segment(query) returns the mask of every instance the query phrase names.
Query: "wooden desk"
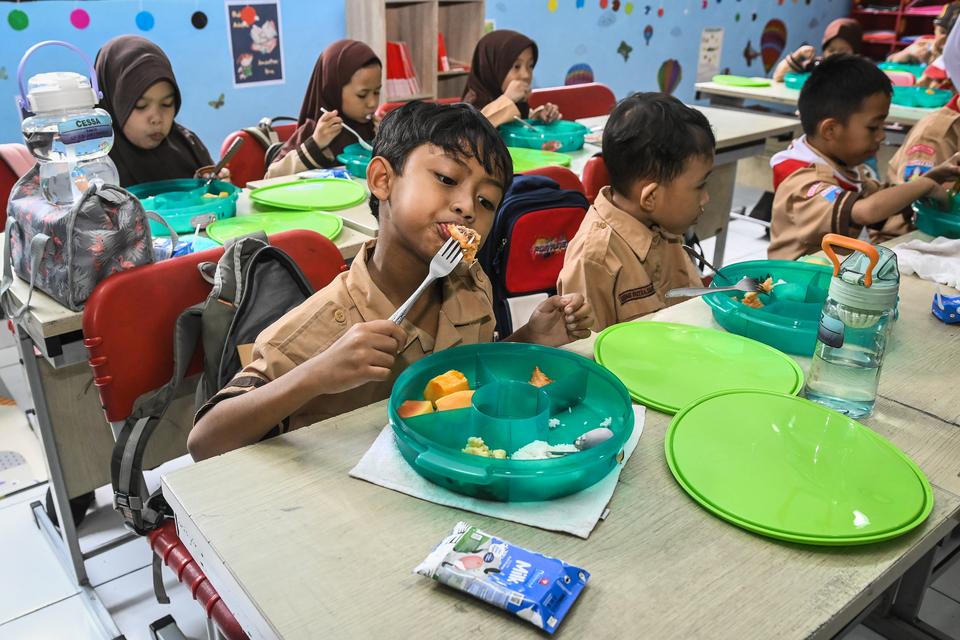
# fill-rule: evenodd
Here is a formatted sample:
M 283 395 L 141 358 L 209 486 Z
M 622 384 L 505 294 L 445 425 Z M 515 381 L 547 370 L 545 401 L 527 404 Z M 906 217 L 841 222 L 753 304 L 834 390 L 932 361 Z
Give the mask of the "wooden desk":
M 723 266 L 726 238 L 736 181 L 737 161 L 763 153 L 768 138 L 792 139 L 800 134 L 800 122 L 794 118 L 760 114 L 755 114 L 745 117 L 743 113 L 728 109 L 694 106 L 705 115 L 713 128 L 716 140 L 716 153 L 714 170 L 707 183 L 710 200 L 694 229 L 700 239 L 716 237 L 712 263 L 718 266 Z M 570 169 L 581 176 L 587 160 L 601 150 L 599 145 L 585 144 L 582 150 L 570 154 L 573 158 Z M 608 116 L 600 116 L 577 121 L 596 131 L 602 131 Z
M 928 308 L 908 302 L 925 298 L 926 283 L 910 276 L 900 285 L 904 303 L 883 373 L 876 414 L 864 423 L 892 440 L 916 461 L 934 486 L 935 510 L 921 527 L 898 540 L 860 547 L 829 549 L 783 543 L 757 536 L 721 521 L 696 505 L 678 486 L 665 463 L 663 439 L 671 417 L 648 409 L 643 438 L 623 472 L 610 505 L 611 513 L 587 541 L 432 504 L 346 476 L 367 449 L 386 422 L 385 402 L 165 475 L 162 491 L 176 514 L 180 536 L 251 637 L 312 638 L 330 630 L 335 637 L 414 637 L 429 629 L 430 636 L 485 638 L 542 637 L 532 626 L 410 573 L 455 522 L 463 518 L 517 543 L 586 567 L 594 576 L 559 633 L 571 638 L 831 638 L 930 551 L 955 526 L 960 507 L 957 461 L 960 457 L 960 429 L 909 404 L 936 401 L 945 392 L 953 395 L 953 366 L 947 358 L 931 360 L 923 376 L 910 381 L 903 362 L 955 338 L 957 328 L 927 323 Z M 692 300 L 657 313 L 653 319 L 711 326 L 709 310 L 701 300 Z M 590 339 L 572 345 L 574 351 L 591 355 Z M 899 396 L 910 382 L 916 386 L 918 399 Z
M 782 83 L 772 83 L 767 87 L 737 87 L 719 84 L 712 82 L 695 83 L 696 97 L 699 99 L 703 93 L 709 100 L 711 105 L 743 107 L 744 102 L 748 100 L 791 107 L 796 108 L 800 91 L 788 88 Z M 891 104 L 887 122 L 911 127 L 924 117 L 938 110 L 904 106 Z

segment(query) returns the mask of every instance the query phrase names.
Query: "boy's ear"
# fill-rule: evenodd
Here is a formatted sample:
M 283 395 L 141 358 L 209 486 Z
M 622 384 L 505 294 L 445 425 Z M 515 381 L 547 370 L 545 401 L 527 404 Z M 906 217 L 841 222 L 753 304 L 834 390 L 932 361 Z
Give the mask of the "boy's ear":
M 390 194 L 394 179 L 396 175 L 393 168 L 387 160 L 381 156 L 376 156 L 371 159 L 367 168 L 367 181 L 369 190 L 371 194 L 381 201 L 385 201 L 389 199 Z
M 839 120 L 835 118 L 826 118 L 817 125 L 817 133 L 819 138 L 828 141 L 835 141 L 841 132 L 844 124 Z
M 659 194 L 659 183 L 655 182 L 651 182 L 645 184 L 639 188 L 639 195 L 638 202 L 642 209 L 646 211 L 653 211 L 656 206 L 656 201 Z

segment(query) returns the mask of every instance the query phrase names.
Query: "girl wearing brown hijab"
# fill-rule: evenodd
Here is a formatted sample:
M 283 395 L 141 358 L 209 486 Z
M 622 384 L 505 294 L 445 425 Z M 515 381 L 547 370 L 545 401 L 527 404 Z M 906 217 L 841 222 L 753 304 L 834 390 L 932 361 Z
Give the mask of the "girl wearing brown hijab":
M 862 42 L 862 27 L 856 20 L 849 18 L 840 18 L 831 22 L 825 30 L 822 41 L 822 56 L 817 57 L 815 48 L 810 45 L 805 45 L 799 48 L 779 63 L 774 73 L 773 80 L 777 82 L 784 82 L 787 72 L 801 73 L 810 71 L 812 67 L 824 58 L 839 54 L 859 54 Z
M 364 43 L 353 40 L 340 40 L 328 46 L 317 60 L 304 97 L 295 133 L 285 144 L 266 172 L 267 178 L 289 175 L 311 169 L 337 166 L 336 156 L 347 146 L 357 142 L 356 138 L 343 128 L 345 123 L 369 142 L 375 135 L 373 116 L 379 104 L 382 81 L 382 63 L 371 48 Z
M 212 162 L 209 152 L 196 135 L 173 120 L 181 105 L 181 97 L 169 59 L 157 45 L 139 36 L 118 36 L 101 48 L 96 57 L 95 68 L 103 98 L 100 106 L 111 114 L 115 131 L 114 143 L 109 155 L 117 166 L 121 187 L 160 180 L 194 177 L 200 169 L 209 168 Z M 230 175 L 224 171 L 221 177 Z
M 464 102 L 475 105 L 496 127 L 512 120 L 516 117 L 537 119 L 547 122 L 552 122 L 562 117 L 556 105 L 549 103 L 531 111 L 528 103 L 533 77 L 533 70 L 538 60 L 538 49 L 536 43 L 522 34 L 508 30 L 497 30 L 483 36 L 478 42 L 473 54 L 471 67 L 463 97 Z

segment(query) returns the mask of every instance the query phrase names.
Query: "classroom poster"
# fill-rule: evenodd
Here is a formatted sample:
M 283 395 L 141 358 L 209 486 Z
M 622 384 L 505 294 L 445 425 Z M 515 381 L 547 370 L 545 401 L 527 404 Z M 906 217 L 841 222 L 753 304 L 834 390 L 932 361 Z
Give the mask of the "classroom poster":
M 226 2 L 228 36 L 230 41 L 234 86 L 240 87 L 282 83 L 284 78 L 280 26 L 280 10 L 278 1 L 252 1 L 239 3 Z
M 720 73 L 720 65 L 723 37 L 723 28 L 715 27 L 708 27 L 703 29 L 701 36 L 696 76 L 696 82 L 708 82 L 716 75 Z

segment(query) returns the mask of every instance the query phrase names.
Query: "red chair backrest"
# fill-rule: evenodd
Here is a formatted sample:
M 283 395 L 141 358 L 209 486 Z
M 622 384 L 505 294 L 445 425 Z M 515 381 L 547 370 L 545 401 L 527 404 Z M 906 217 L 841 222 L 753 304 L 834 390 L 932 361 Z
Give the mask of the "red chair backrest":
M 222 157 L 236 138 L 244 138 L 244 143 L 227 165 L 231 173 L 231 182 L 238 186 L 244 187 L 248 182 L 263 179 L 266 172 L 264 157 L 266 151 L 258 140 L 248 133 L 241 130 L 229 134 L 224 140 L 221 146 L 220 155 Z M 285 142 L 292 136 L 297 127 L 296 123 L 289 123 L 274 126 L 280 142 Z
M 549 178 L 557 182 L 561 189 L 570 190 L 575 190 L 585 194 L 584 186 L 579 178 L 571 171 L 565 167 L 549 165 L 523 172 L 523 175 L 535 175 Z
M 610 88 L 601 83 L 587 83 L 582 84 L 558 87 L 536 89 L 531 92 L 529 103 L 531 108 L 539 107 L 549 102 L 558 106 L 564 120 L 574 120 L 593 116 L 608 115 L 616 103 L 616 98 Z
M 610 178 L 604 162 L 602 156 L 598 154 L 588 160 L 584 168 L 582 176 L 582 180 L 588 201 L 592 204 L 602 188 L 610 184 Z
M 173 374 L 173 330 L 177 319 L 183 310 L 204 300 L 212 287 L 200 276 L 197 265 L 206 261 L 217 262 L 223 253 L 222 247 L 139 267 L 111 276 L 98 284 L 86 304 L 83 316 L 83 332 L 94 377 L 108 422 L 122 421 L 130 415 L 134 401 L 140 396 L 165 384 Z M 313 231 L 293 230 L 269 237 L 270 243 L 288 253 L 299 266 L 315 289 L 323 288 L 346 267 L 339 250 L 329 239 Z M 202 370 L 201 352 L 197 349 L 187 375 L 192 375 Z
M 8 200 L 12 189 L 15 184 L 36 162 L 25 146 L 18 143 L 11 143 L 7 144 L 0 144 L 0 230 L 5 229 Z
M 375 114 L 378 119 L 382 119 L 385 115 L 407 103 L 404 101 L 400 101 L 396 102 L 389 102 L 381 103 L 375 113 Z M 453 104 L 461 102 L 461 98 L 457 97 L 450 98 L 443 98 L 424 100 L 424 102 L 433 102 L 441 104 Z

